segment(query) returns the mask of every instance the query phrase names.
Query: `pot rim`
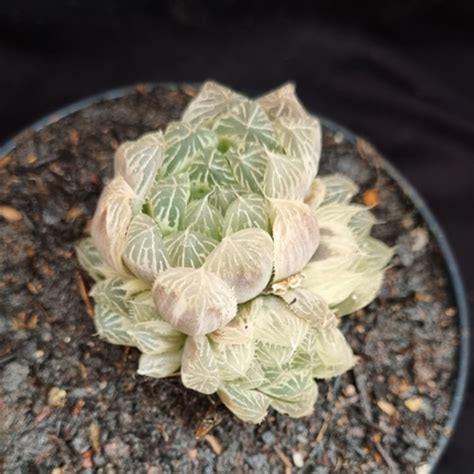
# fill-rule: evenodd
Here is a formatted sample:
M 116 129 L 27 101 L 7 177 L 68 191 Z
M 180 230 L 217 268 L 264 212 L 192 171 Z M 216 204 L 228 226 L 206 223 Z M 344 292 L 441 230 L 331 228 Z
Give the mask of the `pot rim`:
M 389 160 L 381 156 L 384 169 L 388 174 L 400 187 L 402 191 L 414 205 L 424 220 L 439 246 L 449 278 L 449 284 L 458 313 L 459 335 L 460 339 L 458 355 L 458 369 L 456 379 L 456 385 L 445 426 L 448 430 L 448 437 L 441 432 L 436 449 L 426 461 L 433 472 L 445 452 L 450 440 L 450 435 L 453 431 L 459 418 L 466 391 L 468 378 L 470 341 L 469 312 L 466 293 L 459 267 L 451 247 L 443 230 L 437 219 L 420 194 Z M 37 132 L 49 125 L 96 103 L 116 99 L 137 91 L 137 84 L 116 88 L 81 99 L 58 109 L 27 126 L 0 146 L 0 157 L 7 155 L 16 147 L 16 138 L 27 132 Z M 341 133 L 352 143 L 356 145 L 357 135 L 350 130 L 323 116 L 316 114 L 324 126 L 332 131 Z M 177 89 L 184 85 L 199 85 L 192 82 L 148 82 L 139 85 L 148 88 L 160 86 Z

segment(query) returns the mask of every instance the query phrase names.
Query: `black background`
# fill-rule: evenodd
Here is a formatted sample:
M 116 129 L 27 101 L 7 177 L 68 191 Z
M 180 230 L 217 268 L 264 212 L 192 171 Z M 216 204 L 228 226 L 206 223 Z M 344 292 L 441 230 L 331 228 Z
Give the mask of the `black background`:
M 263 92 L 288 80 L 295 80 L 299 96 L 310 110 L 327 117 L 368 138 L 395 164 L 423 195 L 445 229 L 460 263 L 472 306 L 474 290 L 474 3 L 438 0 L 415 0 L 410 2 L 370 1 L 366 2 L 332 1 L 282 1 L 220 0 L 211 1 L 107 0 L 100 2 L 72 0 L 22 1 L 0 3 L 0 142 L 4 140 L 43 115 L 79 99 L 115 87 L 146 81 L 199 81 L 212 78 L 244 91 Z M 474 390 L 471 382 L 464 408 L 450 446 L 438 469 L 442 473 L 472 473 L 474 468 Z

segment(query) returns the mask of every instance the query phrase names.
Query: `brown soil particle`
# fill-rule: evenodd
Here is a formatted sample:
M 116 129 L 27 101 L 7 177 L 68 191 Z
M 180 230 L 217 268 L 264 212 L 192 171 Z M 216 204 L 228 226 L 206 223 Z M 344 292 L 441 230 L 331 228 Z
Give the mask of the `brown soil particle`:
M 195 91 L 191 88 L 144 87 L 122 98 L 103 101 L 57 121 L 39 131 L 29 130 L 18 137 L 16 148 L 0 159 L 0 470 L 11 472 L 153 473 L 158 472 L 301 472 L 305 473 L 360 472 L 413 472 L 427 461 L 442 436 L 455 384 L 459 328 L 445 269 L 438 247 L 413 205 L 385 172 L 376 152 L 363 141 L 355 147 L 340 135 L 325 130 L 321 173 L 340 172 L 350 175 L 361 187 L 360 199 L 372 205 L 381 223 L 375 235 L 398 249 L 379 298 L 365 309 L 345 318 L 342 327 L 361 362 L 354 370 L 328 382 L 320 382 L 320 396 L 313 416 L 297 420 L 272 412 L 260 426 L 242 424 L 218 404 L 214 409 L 209 397 L 184 389 L 177 377 L 157 381 L 135 374 L 139 352 L 107 344 L 96 338 L 86 288 L 90 283 L 80 272 L 73 251 L 74 243 L 83 236 L 104 182 L 111 177 L 113 152 L 121 141 L 133 139 L 177 119 Z M 207 415 L 213 432 L 202 429 L 199 441 L 193 432 Z

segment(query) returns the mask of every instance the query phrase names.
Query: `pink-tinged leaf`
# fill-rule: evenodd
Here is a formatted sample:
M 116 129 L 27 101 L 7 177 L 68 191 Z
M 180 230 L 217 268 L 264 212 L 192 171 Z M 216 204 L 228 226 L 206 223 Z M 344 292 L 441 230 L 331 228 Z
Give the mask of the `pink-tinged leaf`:
M 136 195 L 132 189 L 122 177 L 118 176 L 111 181 L 106 187 L 102 193 L 91 225 L 91 234 L 95 245 L 102 259 L 113 269 L 120 274 L 128 274 L 122 262 L 122 257 L 126 244 L 126 237 L 128 229 L 133 213 L 132 207 L 136 199 Z
M 269 283 L 272 274 L 273 262 L 273 242 L 268 233 L 263 230 L 255 228 L 250 228 L 239 231 L 224 238 L 221 242 L 209 255 L 204 264 L 205 269 L 217 275 L 233 289 L 238 303 L 242 303 L 259 295 Z
M 315 253 L 319 243 L 319 228 L 316 219 L 308 206 L 300 201 L 295 201 L 276 199 L 271 200 L 273 236 L 274 244 L 274 264 L 275 270 L 274 281 L 279 281 L 301 271 Z
M 233 291 L 223 280 L 216 275 L 202 268 L 196 269 L 185 267 L 178 267 L 169 269 L 159 274 L 155 281 L 153 288 L 153 296 L 154 302 L 162 318 L 170 323 L 173 327 L 190 336 L 204 335 L 224 326 L 237 314 L 237 304 Z

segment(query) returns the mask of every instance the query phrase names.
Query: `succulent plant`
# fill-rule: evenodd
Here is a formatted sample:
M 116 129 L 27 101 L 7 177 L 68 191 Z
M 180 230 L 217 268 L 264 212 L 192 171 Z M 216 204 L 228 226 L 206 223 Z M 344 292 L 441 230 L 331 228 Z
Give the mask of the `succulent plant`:
M 321 151 L 321 130 L 319 121 L 307 113 L 294 94 L 294 88 L 290 83 L 254 101 L 213 82 L 206 82 L 184 112 L 181 121 L 170 123 L 164 131 L 153 132 L 121 145 L 115 153 L 114 177 L 103 190 L 91 226 L 91 235 L 76 246 L 80 263 L 95 281 L 91 294 L 95 301 L 95 324 L 100 337 L 111 343 L 137 347 L 142 352 L 137 373 L 159 378 L 180 374 L 183 385 L 204 394 L 216 393 L 227 407 L 243 421 L 259 423 L 271 407 L 294 418 L 311 414 L 318 394 L 315 378 L 325 379 L 342 373 L 354 365 L 355 357 L 338 326 L 339 318 L 372 302 L 381 287 L 384 270 L 392 255 L 392 249 L 369 235 L 375 219 L 366 206 L 350 203 L 359 188 L 343 174 L 316 177 Z

